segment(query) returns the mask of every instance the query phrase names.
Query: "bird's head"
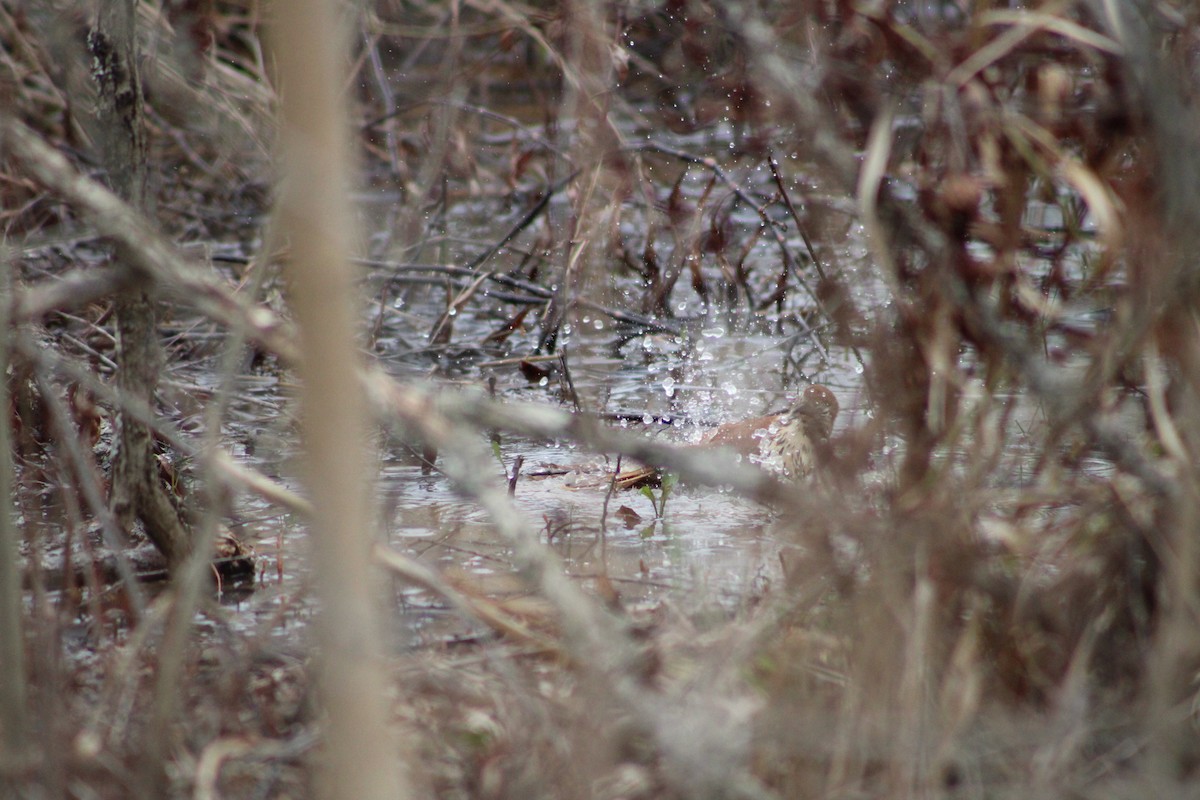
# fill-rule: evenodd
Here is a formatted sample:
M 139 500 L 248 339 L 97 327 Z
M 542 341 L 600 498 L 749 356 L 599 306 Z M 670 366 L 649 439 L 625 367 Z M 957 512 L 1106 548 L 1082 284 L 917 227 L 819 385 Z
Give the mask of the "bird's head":
M 805 431 L 810 437 L 821 440 L 827 440 L 832 432 L 834 422 L 839 410 L 839 404 L 834 394 L 827 387 L 820 385 L 811 385 L 806 388 L 790 411 L 791 415 L 799 419 L 803 425 Z

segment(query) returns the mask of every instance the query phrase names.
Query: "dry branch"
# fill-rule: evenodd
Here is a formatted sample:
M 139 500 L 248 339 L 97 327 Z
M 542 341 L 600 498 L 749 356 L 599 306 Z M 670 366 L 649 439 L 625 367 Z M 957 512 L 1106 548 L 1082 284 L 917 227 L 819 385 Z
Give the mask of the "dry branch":
M 189 304 L 216 321 L 244 332 L 247 338 L 293 365 L 299 358 L 291 325 L 264 307 L 247 304 L 223 281 L 179 256 L 174 247 L 136 213 L 100 185 L 77 173 L 68 162 L 18 121 L 0 117 L 0 138 L 31 174 L 88 214 L 101 232 L 123 242 L 129 249 L 129 258 L 147 280 L 178 301 Z M 788 504 L 790 495 L 783 486 L 760 471 L 743 466 L 730 472 L 722 467 L 717 469 L 684 457 L 677 460 L 672 448 L 631 435 L 607 429 L 562 415 L 536 434 L 577 440 L 602 452 L 619 452 L 679 470 L 688 480 L 707 485 L 726 485 L 766 502 Z M 61 295 L 48 288 L 22 307 L 30 316 L 60 301 Z M 371 394 L 378 397 L 407 397 L 410 391 L 400 388 L 380 372 L 368 379 L 383 385 Z M 539 418 L 532 415 L 511 419 L 515 431 Z M 423 403 L 426 395 L 419 393 L 405 403 Z M 505 428 L 504 419 L 487 425 Z M 393 410 L 389 402 L 379 407 L 388 413 Z M 613 312 L 619 320 L 627 315 Z M 477 408 L 473 413 L 487 416 Z
M 232 328 L 242 329 L 248 341 L 264 346 L 293 364 L 298 356 L 290 327 L 269 309 L 251 305 L 233 293 L 228 285 L 201 265 L 187 260 L 179 254 L 176 248 L 140 214 L 104 187 L 75 170 L 65 157 L 48 145 L 25 124 L 6 114 L 0 114 L 0 146 L 33 177 L 84 213 L 102 234 L 128 248 L 127 263 L 141 280 Z
M 322 648 L 319 676 L 327 724 L 318 793 L 328 798 L 347 796 L 369 800 L 401 800 L 412 795 L 410 765 L 402 750 L 388 704 L 380 700 L 388 695 L 377 577 L 369 562 L 373 533 L 367 442 L 367 406 L 355 388 L 360 372 L 356 332 L 357 298 L 349 256 L 355 240 L 349 197 L 351 158 L 340 88 L 344 33 L 333 0 L 294 0 L 279 15 L 273 50 L 282 86 L 280 147 L 284 163 L 277 210 L 280 229 L 295 251 L 286 265 L 303 356 L 299 367 L 306 484 L 312 501 L 311 545 L 320 605 L 317 630 Z
M 16 353 L 42 373 L 59 375 L 67 381 L 80 386 L 96 398 L 131 415 L 185 456 L 196 460 L 201 468 L 215 471 L 215 476 L 224 482 L 223 488 L 233 491 L 247 490 L 265 500 L 290 511 L 306 515 L 311 513 L 311 503 L 277 482 L 247 465 L 239 463 L 224 450 L 216 449 L 209 451 L 202 450 L 180 432 L 164 422 L 144 400 L 124 395 L 73 360 L 66 359 L 43 347 L 29 337 L 19 337 L 14 346 Z
M 502 481 L 476 467 L 488 457 L 478 430 L 494 427 L 546 436 L 560 435 L 593 446 L 610 444 L 640 456 L 658 455 L 679 465 L 681 472 L 716 485 L 724 483 L 744 488 L 754 487 L 762 497 L 786 497 L 790 495 L 761 471 L 746 467 L 725 470 L 725 481 L 710 466 L 677 456 L 672 448 L 650 445 L 636 437 L 605 431 L 592 421 L 540 406 L 509 410 L 484 398 L 438 396 L 400 388 L 376 375 L 370 384 L 375 406 L 385 408 L 428 443 L 438 446 L 443 470 L 463 494 L 478 502 L 513 550 L 513 559 L 522 576 L 552 604 L 564 633 L 566 649 L 575 663 L 603 687 L 603 695 L 622 706 L 641 730 L 653 738 L 674 781 L 703 795 L 738 798 L 757 798 L 770 796 L 746 769 L 746 743 L 736 736 L 715 741 L 698 733 L 730 722 L 720 697 L 683 699 L 666 696 L 639 683 L 641 654 L 619 620 L 590 597 L 566 575 L 559 560 L 539 540 L 514 506 Z M 474 423 L 463 427 L 461 419 Z

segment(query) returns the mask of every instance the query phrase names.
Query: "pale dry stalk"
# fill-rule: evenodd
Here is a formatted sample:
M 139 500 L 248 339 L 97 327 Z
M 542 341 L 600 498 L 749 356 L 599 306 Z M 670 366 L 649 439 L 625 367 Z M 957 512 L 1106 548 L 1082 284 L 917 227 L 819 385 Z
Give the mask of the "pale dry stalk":
M 279 9 L 274 48 L 282 91 L 281 143 L 285 168 L 279 194 L 280 227 L 295 253 L 287 268 L 301 341 L 302 419 L 308 488 L 313 505 L 311 536 L 321 610 L 318 627 L 322 654 L 320 685 L 328 721 L 320 789 L 324 796 L 388 800 L 411 795 L 389 713 L 388 684 L 384 671 L 376 575 L 369 560 L 373 541 L 367 451 L 367 409 L 359 386 L 360 360 L 355 338 L 356 318 L 354 278 L 348 256 L 356 239 L 346 191 L 350 173 L 345 111 L 339 97 L 345 58 L 341 23 L 331 0 L 296 0 Z

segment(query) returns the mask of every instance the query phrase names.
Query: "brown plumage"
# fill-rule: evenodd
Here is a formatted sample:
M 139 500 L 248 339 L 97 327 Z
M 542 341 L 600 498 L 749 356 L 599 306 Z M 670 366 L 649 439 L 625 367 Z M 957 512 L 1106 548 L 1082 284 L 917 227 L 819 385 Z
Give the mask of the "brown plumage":
M 794 405 L 786 411 L 720 426 L 702 442 L 693 447 L 726 449 L 785 478 L 796 480 L 807 478 L 816 466 L 819 452 L 828 442 L 839 407 L 836 398 L 828 388 L 820 385 L 808 386 Z M 616 487 L 624 489 L 656 484 L 661 478 L 661 471 L 651 466 L 619 473 L 616 478 Z

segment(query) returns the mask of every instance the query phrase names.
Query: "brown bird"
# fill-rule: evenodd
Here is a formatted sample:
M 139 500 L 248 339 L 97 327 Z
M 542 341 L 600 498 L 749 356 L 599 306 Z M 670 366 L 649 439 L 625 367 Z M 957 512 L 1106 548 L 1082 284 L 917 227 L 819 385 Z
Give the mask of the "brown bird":
M 702 442 L 693 446 L 707 449 L 721 448 L 761 466 L 787 479 L 800 480 L 811 476 L 821 450 L 827 445 L 839 408 L 835 395 L 826 386 L 812 385 L 807 387 L 798 400 L 786 411 L 720 426 Z M 619 473 L 616 478 L 616 487 L 626 489 L 655 484 L 661 480 L 661 471 L 651 466 Z

